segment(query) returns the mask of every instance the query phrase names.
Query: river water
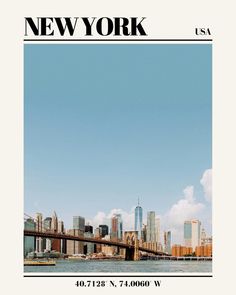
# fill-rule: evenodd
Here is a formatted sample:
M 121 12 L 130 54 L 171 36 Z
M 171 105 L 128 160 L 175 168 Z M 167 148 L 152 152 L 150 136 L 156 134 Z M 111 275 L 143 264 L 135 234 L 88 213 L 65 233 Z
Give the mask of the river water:
M 64 260 L 57 260 L 55 266 L 24 266 L 24 272 L 109 272 L 107 273 L 116 272 L 125 272 L 123 273 L 132 272 L 173 272 L 177 273 L 188 272 L 203 272 L 212 273 L 212 261 L 176 261 L 158 260 L 136 261 L 121 261 L 101 260 L 97 261 L 91 260 L 82 261 L 80 260 L 76 261 Z

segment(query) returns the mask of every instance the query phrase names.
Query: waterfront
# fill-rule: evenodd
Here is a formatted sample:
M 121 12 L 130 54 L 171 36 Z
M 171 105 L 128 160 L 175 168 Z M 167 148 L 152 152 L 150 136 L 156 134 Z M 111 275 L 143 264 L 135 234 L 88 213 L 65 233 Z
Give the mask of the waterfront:
M 212 272 L 212 261 L 173 261 L 159 260 L 137 261 L 110 261 L 105 260 L 95 261 L 93 260 L 89 261 L 77 260 L 79 261 L 63 260 L 58 259 L 55 266 L 24 266 L 24 272 L 109 272 L 107 273 L 114 272 L 151 272 L 155 273 L 160 272 L 172 272 L 176 273 L 191 272 L 204 272 L 208 273 Z

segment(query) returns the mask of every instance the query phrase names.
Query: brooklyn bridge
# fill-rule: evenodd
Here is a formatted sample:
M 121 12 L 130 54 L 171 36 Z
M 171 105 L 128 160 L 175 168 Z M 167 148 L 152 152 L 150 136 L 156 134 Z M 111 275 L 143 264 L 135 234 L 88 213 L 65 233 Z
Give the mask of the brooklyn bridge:
M 80 236 L 76 236 L 62 233 L 56 233 L 48 231 L 28 230 L 24 230 L 24 236 L 30 236 L 46 238 L 51 239 L 68 240 L 84 242 L 104 245 L 113 246 L 125 249 L 125 260 L 139 260 L 140 256 L 140 252 L 148 253 L 160 256 L 170 256 L 163 252 L 150 249 L 140 246 L 139 243 L 138 236 L 136 231 L 126 231 L 124 234 L 124 242 L 113 241 L 111 240 L 106 240 L 98 238 L 92 238 Z
M 46 227 L 41 223 L 40 223 L 34 218 L 25 213 L 24 219 L 34 221 L 37 226 L 33 229 L 25 228 L 24 231 L 24 236 L 29 237 L 42 238 L 54 240 L 62 240 L 66 245 L 66 241 L 74 241 L 88 243 L 92 243 L 98 245 L 108 246 L 115 247 L 118 249 L 125 249 L 125 260 L 139 260 L 143 253 L 147 254 L 151 254 L 157 256 L 170 256 L 165 252 L 157 251 L 156 249 L 145 247 L 142 243 L 138 238 L 138 231 L 125 231 L 123 235 L 123 240 L 113 239 L 108 240 L 100 237 L 90 237 L 79 234 L 77 235 L 69 233 L 65 233 L 64 231 L 59 232 Z

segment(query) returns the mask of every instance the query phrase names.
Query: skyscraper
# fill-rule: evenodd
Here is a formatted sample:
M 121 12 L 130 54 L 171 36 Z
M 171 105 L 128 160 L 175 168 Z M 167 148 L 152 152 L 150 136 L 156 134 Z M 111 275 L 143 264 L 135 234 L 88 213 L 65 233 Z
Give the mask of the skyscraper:
M 168 253 L 169 254 L 171 254 L 171 231 L 167 231 L 165 232 L 164 233 L 164 251 Z
M 156 240 L 156 241 L 159 245 L 161 241 L 160 240 L 160 218 L 156 217 L 155 220 L 155 226 Z
M 44 219 L 43 223 L 43 227 L 45 231 L 50 230 L 51 230 L 51 228 L 52 218 L 50 217 L 48 217 Z
M 155 223 L 155 213 L 154 211 L 151 211 L 147 212 L 147 232 L 146 241 L 149 242 L 156 242 L 156 238 Z
M 50 231 L 51 229 L 52 218 L 50 217 L 46 217 L 43 222 L 43 225 L 44 231 Z M 43 250 L 45 250 L 50 251 L 51 249 L 51 239 L 45 238 L 43 238 Z
M 71 235 L 84 237 L 85 229 L 85 218 L 80 216 L 73 216 L 73 229 L 68 230 L 67 232 Z M 84 251 L 84 243 L 79 241 L 73 241 L 67 240 L 66 247 L 67 254 L 71 255 L 74 254 L 82 254 Z
M 92 226 L 88 224 L 86 225 L 85 226 L 85 233 L 89 233 L 87 232 L 92 233 L 93 233 L 93 226 Z
M 212 244 L 212 236 L 208 236 L 206 233 L 205 229 L 203 228 L 202 227 L 201 234 L 201 246 L 204 246 L 208 244 Z
M 56 213 L 54 210 L 52 217 L 51 226 L 51 230 L 54 232 L 58 232 L 58 218 Z
M 191 238 L 192 240 L 192 226 L 191 221 L 185 221 L 184 224 L 184 234 L 185 246 L 187 247 L 191 247 L 192 243 Z
M 192 247 L 194 252 L 197 246 L 200 246 L 201 236 L 201 222 L 198 220 L 196 220 L 192 219 L 194 220 L 189 220 L 184 222 L 184 234 L 185 246 L 188 247 Z
M 64 222 L 61 220 L 59 220 L 58 223 L 58 233 L 65 233 L 65 231 Z M 60 252 L 62 253 L 66 253 L 66 240 L 62 239 L 61 241 L 60 239 Z
M 73 216 L 73 229 L 80 230 L 84 232 L 85 230 L 85 218 L 80 216 Z
M 36 213 L 36 231 L 42 232 L 41 231 L 43 230 L 42 221 L 43 217 L 41 213 Z M 43 239 L 40 237 L 36 237 L 36 252 L 42 252 L 43 248 Z
M 68 255 L 79 254 L 83 254 L 84 252 L 84 242 L 77 241 L 71 240 L 67 240 L 66 243 L 66 252 Z M 76 236 L 84 237 L 84 232 L 78 229 L 69 229 L 68 231 L 67 229 L 67 234 L 71 235 Z
M 143 221 L 143 215 L 142 208 L 143 207 L 139 206 L 139 201 L 138 199 L 138 204 L 135 209 L 135 231 L 138 231 L 138 236 L 139 240 L 141 238 L 141 234 Z
M 36 218 L 35 216 L 36 222 L 36 231 L 37 231 L 41 232 L 43 228 L 42 224 L 43 226 L 42 221 L 43 217 L 41 213 L 36 213 Z
M 119 239 L 120 241 L 123 237 L 123 226 L 121 214 L 114 214 L 111 220 L 111 239 L 115 240 Z
M 64 233 L 64 223 L 61 219 L 59 222 L 58 220 L 58 232 L 60 233 Z
M 51 230 L 53 232 L 58 233 L 58 218 L 56 212 L 54 211 L 52 215 Z M 61 241 L 58 239 L 52 239 L 51 242 L 51 250 L 54 250 L 60 252 L 61 250 Z
M 111 237 L 112 241 L 113 239 L 117 240 L 118 236 L 117 234 L 118 232 L 118 222 L 116 216 L 114 215 L 111 220 Z
M 101 230 L 101 236 L 104 237 L 107 235 L 108 235 L 109 231 L 109 229 L 107 225 L 99 225 L 99 227 Z
M 33 252 L 35 249 L 35 237 L 25 236 L 24 237 L 24 257 L 26 257 L 28 253 Z M 29 218 L 24 222 L 24 229 L 29 230 L 35 230 L 36 226 L 36 225 L 33 219 Z
M 118 239 L 122 240 L 123 236 L 123 224 L 121 214 L 117 214 L 118 224 Z
M 147 238 L 146 240 L 147 234 L 147 225 L 143 224 L 142 230 L 141 233 L 141 238 L 143 242 L 147 242 Z
M 85 243 L 84 244 L 84 254 L 90 254 L 94 253 L 95 248 L 95 244 L 87 242 Z M 88 231 L 85 230 L 84 237 L 93 238 L 94 236 L 95 235 L 91 232 L 91 228 L 89 230 L 88 229 L 88 228 L 87 229 Z M 87 225 L 84 227 L 92 227 L 93 226 Z

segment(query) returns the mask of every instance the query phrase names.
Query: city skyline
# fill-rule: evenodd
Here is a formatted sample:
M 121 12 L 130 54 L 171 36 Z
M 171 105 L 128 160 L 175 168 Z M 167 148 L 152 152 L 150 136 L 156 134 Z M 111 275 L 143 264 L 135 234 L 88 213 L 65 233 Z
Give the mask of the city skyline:
M 121 214 L 114 214 L 111 219 L 110 230 L 109 232 L 109 226 L 101 225 L 93 229 L 93 226 L 87 225 L 85 227 L 85 218 L 81 216 L 73 216 L 73 229 L 68 229 L 64 228 L 64 222 L 58 219 L 56 212 L 54 211 L 51 217 L 43 218 L 42 213 L 35 213 L 35 218 L 31 217 L 26 214 L 25 221 L 25 229 L 38 231 L 46 233 L 49 229 L 49 232 L 73 235 L 82 237 L 93 238 L 93 237 L 110 241 L 125 242 L 127 237 L 131 233 L 136 233 L 139 243 L 148 249 L 153 250 L 163 251 L 166 253 L 179 256 L 188 254 L 200 256 L 212 256 L 212 236 L 208 235 L 202 225 L 201 221 L 196 219 L 189 220 L 185 220 L 183 225 L 184 239 L 184 243 L 178 243 L 172 242 L 171 231 L 166 231 L 162 232 L 163 238 L 162 242 L 157 236 L 161 234 L 159 228 L 160 220 L 155 217 L 155 212 L 153 211 L 148 212 L 147 225 L 143 224 L 141 237 L 138 237 L 138 234 L 136 230 L 131 231 L 124 229 L 122 225 L 123 223 Z M 44 239 L 40 237 L 36 237 L 35 243 L 31 238 L 27 238 L 25 241 L 27 249 L 32 249 L 34 246 L 37 253 L 47 251 L 51 252 L 52 249 L 65 254 L 66 250 L 69 246 L 71 254 L 82 254 L 87 253 L 87 250 L 91 255 L 95 250 L 101 253 L 102 249 L 98 245 L 95 249 L 92 245 L 87 244 L 86 248 L 84 249 L 83 243 L 74 241 L 67 241 L 67 247 L 65 245 L 65 241 L 52 239 Z M 114 249 L 106 250 L 109 251 L 113 251 Z M 194 253 L 196 248 L 196 253 Z
M 123 227 L 119 228 L 117 222 L 113 231 L 113 220 L 119 220 L 119 223 L 123 224 L 122 215 L 120 214 L 115 214 L 111 217 L 110 224 L 101 225 L 95 226 L 86 221 L 85 217 L 81 216 L 72 216 L 73 225 L 68 228 L 94 233 L 92 232 L 100 228 L 102 233 L 104 231 L 108 234 L 112 235 L 112 231 L 120 232 L 119 236 L 114 237 L 120 240 L 124 231 L 129 231 L 130 229 L 123 229 Z M 24 219 L 30 221 L 35 222 L 37 231 L 52 230 L 52 232 L 62 232 L 69 229 L 64 227 L 64 223 L 63 219 L 59 219 L 55 211 L 53 211 L 52 217 L 48 216 L 45 217 L 42 212 L 35 212 L 35 217 L 29 215 L 25 213 Z M 194 235 L 195 236 L 197 232 L 197 240 L 199 240 L 201 235 L 206 238 L 206 234 L 205 229 L 201 227 L 201 221 L 194 219 L 189 220 L 184 220 L 184 242 L 186 246 L 190 247 L 192 243 L 191 241 L 192 237 L 192 224 L 197 223 L 198 231 L 195 230 Z M 160 225 L 160 218 L 155 218 L 155 211 L 151 211 L 147 213 L 154 214 L 154 220 L 159 222 L 153 222 L 154 230 L 153 236 L 146 239 L 150 241 L 154 241 L 158 243 L 159 239 L 156 234 L 155 230 L 158 229 L 158 235 L 160 235 L 159 227 Z M 147 217 L 147 222 L 142 224 L 142 230 L 148 227 L 148 219 L 151 217 Z M 134 225 L 131 231 L 137 231 Z M 195 239 L 195 243 L 198 244 L 198 243 Z M 190 224 L 190 229 L 188 228 Z M 110 226 L 110 231 L 108 230 Z M 162 232 L 165 233 L 165 231 Z
M 147 218 L 145 212 L 154 211 L 161 217 L 161 226 L 166 230 L 172 230 L 172 238 L 178 237 L 183 219 L 196 218 L 202 219 L 208 232 L 211 232 L 211 50 L 211 45 L 206 44 L 196 45 L 124 45 L 33 45 L 27 44 L 24 51 L 25 101 L 25 211 L 30 214 L 36 211 L 49 215 L 54 210 L 62 217 L 67 228 L 70 223 L 70 216 L 77 215 L 85 216 L 95 223 L 109 218 L 113 213 L 122 214 L 124 218 L 124 225 L 133 220 L 134 208 L 137 197 L 141 197 L 142 206 L 145 210 L 143 220 Z
M 25 213 L 24 231 L 25 235 L 24 240 L 24 257 L 57 257 L 74 259 L 76 257 L 80 259 L 94 259 L 103 257 L 116 258 L 128 260 L 148 259 L 142 252 L 151 253 L 157 255 L 162 255 L 173 256 L 174 260 L 180 257 L 182 261 L 187 257 L 201 257 L 201 259 L 211 260 L 212 254 L 212 236 L 207 235 L 205 229 L 201 227 L 201 221 L 196 219 L 184 221 L 184 245 L 175 243 L 172 244 L 171 231 L 163 231 L 163 244 L 158 236 L 160 235 L 160 219 L 155 217 L 155 211 L 148 211 L 147 225 L 143 224 L 141 237 L 138 236 L 138 231 L 129 231 L 123 230 L 122 214 L 114 214 L 111 219 L 110 234 L 109 233 L 109 227 L 105 225 L 101 225 L 93 230 L 93 226 L 85 225 L 85 218 L 81 216 L 73 216 L 73 229 L 65 229 L 63 221 L 59 220 L 54 210 L 52 217 L 46 217 L 44 220 L 42 213 L 35 213 L 35 218 L 29 216 Z M 135 247 L 129 251 L 131 245 Z M 119 246 L 127 250 L 120 250 Z M 135 215 L 135 225 L 137 224 Z
M 205 203 L 198 203 L 194 196 L 194 189 L 192 186 L 188 186 L 183 192 L 183 197 L 178 200 L 166 213 L 162 215 L 153 210 L 150 210 L 158 214 L 154 216 L 157 218 L 161 220 L 160 227 L 160 232 L 163 233 L 170 230 L 172 233 L 172 237 L 173 243 L 179 244 L 180 243 L 184 243 L 184 232 L 182 229 L 182 223 L 188 220 L 196 219 L 203 220 L 204 227 L 210 235 L 212 234 L 211 221 L 212 220 L 206 219 L 207 215 L 203 212 L 207 209 L 206 203 L 210 208 L 211 202 L 211 169 L 207 169 L 203 174 L 201 179 L 202 189 L 206 195 Z M 125 230 L 135 230 L 135 210 L 139 205 L 142 209 L 143 224 L 147 224 L 148 217 L 147 215 L 149 211 L 140 204 L 140 196 L 138 199 L 138 203 L 128 210 L 122 209 L 111 209 L 107 214 L 101 210 L 99 210 L 97 215 L 87 217 L 80 212 L 76 213 L 86 219 L 85 222 L 95 228 L 101 224 L 105 224 L 111 227 L 111 220 L 114 215 L 121 215 Z M 73 228 L 73 221 L 72 217 L 65 213 L 60 216 L 67 216 L 67 219 L 61 218 L 65 224 L 65 228 Z M 50 210 L 47 210 L 43 215 L 51 216 Z M 178 221 L 178 225 L 173 223 L 176 217 Z M 163 238 L 161 234 L 161 241 L 163 244 Z M 57 213 L 52 209 L 53 214 Z M 190 212 L 189 212 L 184 209 L 190 209 Z M 169 220 L 169 216 L 171 217 L 175 217 Z M 181 212 L 182 209 L 186 211 Z
M 138 203 L 136 207 L 133 207 L 133 212 L 131 216 L 133 220 L 130 222 L 129 220 L 129 225 L 125 224 L 123 227 L 123 218 L 122 214 L 116 212 L 121 212 L 120 210 L 116 210 L 108 217 L 100 222 L 95 223 L 86 217 L 81 215 L 71 216 L 70 226 L 64 226 L 64 222 L 63 218 L 58 218 L 56 213 L 57 212 L 53 211 L 51 219 L 50 214 L 46 216 L 40 212 L 35 212 L 33 215 L 36 215 L 36 220 L 39 215 L 43 222 L 48 221 L 49 218 L 52 221 L 55 217 L 58 224 L 61 223 L 63 224 L 63 228 L 70 229 L 70 228 L 83 230 L 86 226 L 94 229 L 94 231 L 104 224 L 107 225 L 108 230 L 109 228 L 108 234 L 114 237 L 121 238 L 124 232 L 129 230 L 134 231 L 136 230 L 136 218 L 135 211 L 137 208 L 141 208 L 143 214 L 143 209 L 138 199 Z M 159 243 L 165 245 L 165 240 L 164 236 L 166 232 L 173 232 L 173 227 L 162 226 L 162 220 L 160 215 L 156 215 L 156 211 L 147 211 L 144 219 L 142 219 L 142 231 L 144 226 L 146 226 L 147 233 L 147 241 Z M 198 219 L 195 217 L 191 217 L 187 219 L 184 219 L 180 230 L 181 234 L 177 238 L 174 234 L 173 244 L 184 244 L 189 247 L 191 245 L 191 241 L 186 243 L 186 223 L 195 223 Z M 207 228 L 205 223 L 203 230 L 207 229 L 208 234 L 213 234 Z M 200 231 L 202 222 L 200 222 L 198 237 L 200 240 Z M 192 235 L 188 230 L 187 235 L 191 240 Z M 55 223 L 51 222 L 53 226 L 51 227 L 55 228 Z M 122 224 L 120 229 L 119 224 Z M 139 238 L 142 237 L 140 233 Z M 27 213 L 26 216 L 30 217 Z M 196 240 L 194 244 L 197 244 Z M 117 219 L 119 221 L 117 224 Z

